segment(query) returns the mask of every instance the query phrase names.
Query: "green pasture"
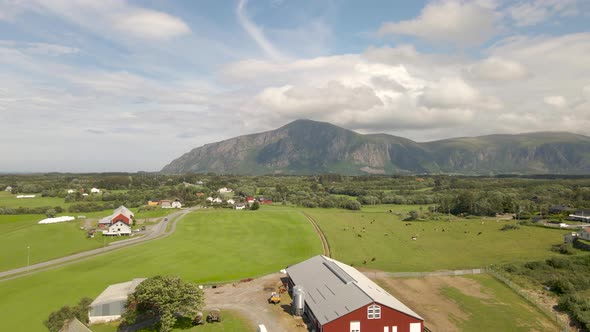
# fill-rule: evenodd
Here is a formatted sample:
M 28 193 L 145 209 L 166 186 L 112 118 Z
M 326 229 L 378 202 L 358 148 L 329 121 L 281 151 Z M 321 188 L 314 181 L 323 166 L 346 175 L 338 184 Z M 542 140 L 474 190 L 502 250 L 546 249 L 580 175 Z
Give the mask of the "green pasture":
M 64 208 L 70 205 L 64 202 L 64 198 L 56 197 L 41 197 L 40 193 L 34 194 L 37 196 L 33 198 L 18 198 L 14 195 L 10 193 L 2 191 L 0 194 L 0 207 L 8 207 L 12 208 L 25 207 L 29 208 L 34 207 L 49 206 L 51 207 L 60 206 Z
M 246 319 L 236 312 L 228 310 L 222 310 L 222 322 L 208 323 L 201 325 L 192 327 L 187 329 L 183 328 L 176 328 L 172 331 L 203 332 L 221 332 L 225 331 L 240 332 L 252 332 L 256 330 Z M 92 325 L 90 327 L 93 332 L 116 332 L 119 324 L 115 322 L 110 324 Z M 137 332 L 152 332 L 152 329 L 142 329 Z
M 553 327 L 549 330 L 559 331 L 559 328 L 554 321 L 549 319 L 540 311 L 502 283 L 496 280 L 491 276 L 483 274 L 464 277 L 477 281 L 482 287 L 482 292 L 490 297 L 488 298 L 482 298 L 464 294 L 461 289 L 450 287 L 442 289 L 443 294 L 458 304 L 462 311 L 468 314 L 469 318 L 465 320 L 455 317 L 451 317 L 462 331 L 547 331 L 549 327 Z
M 375 206 L 354 212 L 335 209 L 306 209 L 305 211 L 316 220 L 327 237 L 334 258 L 355 266 L 388 271 L 426 271 L 447 270 L 484 267 L 488 265 L 510 262 L 520 262 L 544 259 L 557 254 L 550 250 L 552 245 L 563 243 L 564 230 L 522 226 L 517 230 L 501 231 L 500 228 L 507 223 L 515 224 L 511 221 L 498 221 L 494 219 L 462 219 L 456 218 L 449 221 L 423 221 L 405 222 L 400 220 L 406 215 L 399 216 L 396 212 L 408 210 L 408 206 Z M 412 240 L 412 236 L 417 236 L 416 240 Z M 393 213 L 385 212 L 391 209 Z
M 276 209 L 250 211 L 212 210 L 194 211 L 179 221 L 175 233 L 166 238 L 127 248 L 52 270 L 37 273 L 12 280 L 0 282 L 0 318 L 3 322 L 3 329 L 10 331 L 44 331 L 43 320 L 47 318 L 48 314 L 64 305 L 73 305 L 85 296 L 94 298 L 110 284 L 127 281 L 137 277 L 148 277 L 160 274 L 177 275 L 188 281 L 199 283 L 213 283 L 236 280 L 268 274 L 322 252 L 321 245 L 315 232 L 301 213 L 296 210 Z

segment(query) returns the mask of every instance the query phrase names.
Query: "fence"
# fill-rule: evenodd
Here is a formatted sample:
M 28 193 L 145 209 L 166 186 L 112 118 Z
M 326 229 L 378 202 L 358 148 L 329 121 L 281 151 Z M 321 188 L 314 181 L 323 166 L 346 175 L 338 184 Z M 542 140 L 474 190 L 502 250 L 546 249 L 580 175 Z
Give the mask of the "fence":
M 560 331 L 568 332 L 569 328 L 569 321 L 566 320 L 557 315 L 557 314 L 540 303 L 536 299 L 532 297 L 519 286 L 514 283 L 510 280 L 491 268 L 487 268 L 486 272 L 493 276 L 496 279 L 500 281 L 506 285 L 534 306 L 549 318 L 557 323 L 560 327 Z
M 485 269 L 468 269 L 466 270 L 457 270 L 447 271 L 425 272 L 389 272 L 386 274 L 390 277 L 398 278 L 399 277 L 416 277 L 439 276 L 453 276 L 468 275 L 485 273 Z

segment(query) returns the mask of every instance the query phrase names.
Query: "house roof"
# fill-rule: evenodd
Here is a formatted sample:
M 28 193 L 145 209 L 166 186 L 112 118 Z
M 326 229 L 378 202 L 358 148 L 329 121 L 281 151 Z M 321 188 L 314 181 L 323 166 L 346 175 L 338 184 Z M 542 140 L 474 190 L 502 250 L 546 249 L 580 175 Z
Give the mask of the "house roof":
M 424 319 L 357 270 L 352 267 L 327 257 L 319 255 L 287 268 L 287 272 L 295 284 L 304 287 L 305 301 L 319 322 L 323 325 L 371 303 L 375 302 L 419 319 Z
M 130 220 L 133 218 L 133 212 L 124 206 L 121 206 L 114 210 L 112 214 L 106 217 L 102 218 L 98 221 L 98 224 L 111 224 L 115 218 L 119 216 L 119 215 L 123 215 L 124 216 Z
M 73 318 L 64 323 L 66 324 L 58 331 L 60 332 L 92 332 L 90 329 L 76 318 Z
M 574 212 L 574 215 L 581 216 L 586 216 L 586 217 L 590 216 L 590 209 L 579 209 Z
M 91 306 L 99 305 L 104 304 L 115 302 L 123 300 L 127 300 L 128 295 L 134 292 L 136 287 L 147 278 L 136 278 L 131 281 L 115 284 L 108 286 L 91 304 Z

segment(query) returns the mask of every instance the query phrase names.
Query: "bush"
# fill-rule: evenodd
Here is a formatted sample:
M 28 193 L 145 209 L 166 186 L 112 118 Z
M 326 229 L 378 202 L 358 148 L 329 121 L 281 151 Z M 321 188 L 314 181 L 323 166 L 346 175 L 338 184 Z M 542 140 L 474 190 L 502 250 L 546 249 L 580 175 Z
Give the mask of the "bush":
M 341 203 L 340 206 L 342 208 L 350 210 L 360 210 L 361 208 L 361 204 L 357 201 L 348 200 L 346 201 Z
M 506 224 L 499 230 L 503 231 L 512 230 L 516 230 L 520 229 L 520 227 L 516 225 L 508 224 Z
M 558 294 L 568 294 L 574 291 L 575 289 L 574 285 L 568 280 L 566 278 L 562 277 L 557 277 L 559 278 L 552 279 L 548 282 L 547 283 L 547 287 L 548 285 L 551 289 L 551 290 Z
M 566 259 L 556 257 L 552 257 L 552 258 L 546 260 L 546 264 L 554 268 L 560 269 L 561 268 L 569 268 L 571 265 L 570 261 Z

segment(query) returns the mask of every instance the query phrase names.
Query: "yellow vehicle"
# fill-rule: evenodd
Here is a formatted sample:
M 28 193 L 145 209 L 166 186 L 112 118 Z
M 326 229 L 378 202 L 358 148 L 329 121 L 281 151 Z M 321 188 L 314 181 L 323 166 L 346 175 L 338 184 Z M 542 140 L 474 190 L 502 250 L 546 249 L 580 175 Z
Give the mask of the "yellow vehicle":
M 275 292 L 272 292 L 270 298 L 269 296 L 268 302 L 272 304 L 276 304 L 280 303 L 280 294 Z

